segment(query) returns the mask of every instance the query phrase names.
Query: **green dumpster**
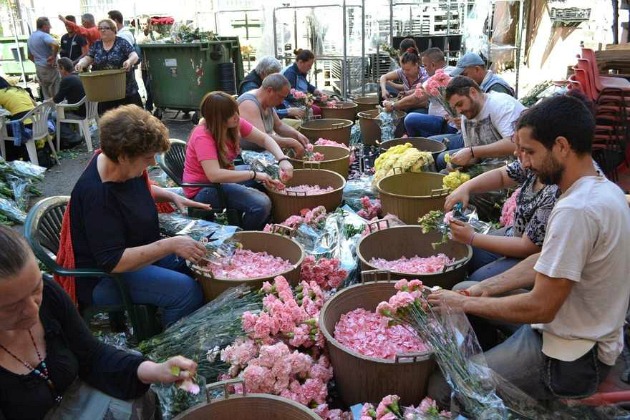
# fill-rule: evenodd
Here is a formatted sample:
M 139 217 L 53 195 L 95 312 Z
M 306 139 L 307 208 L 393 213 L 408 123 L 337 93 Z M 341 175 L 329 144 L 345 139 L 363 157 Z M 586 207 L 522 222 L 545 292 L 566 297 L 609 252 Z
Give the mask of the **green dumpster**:
M 185 111 L 195 111 L 192 122 L 197 123 L 199 118 L 198 110 L 201 100 L 206 93 L 215 90 L 226 90 L 229 94 L 232 88 L 236 89 L 242 77 L 242 63 L 233 61 L 236 57 L 235 50 L 240 54 L 240 47 L 237 38 L 218 39 L 217 41 L 175 44 L 162 44 L 154 43 L 141 45 L 141 50 L 151 81 L 151 89 L 155 106 L 154 114 L 161 119 L 164 109 L 171 109 Z
M 20 51 L 23 60 L 25 76 L 34 75 L 36 72 L 34 63 L 28 59 L 27 50 L 27 44 L 28 36 L 21 35 L 18 36 L 19 42 L 19 50 L 16 44 L 14 37 L 0 37 L 0 63 L 2 71 L 3 72 L 8 75 L 21 75 L 22 69 L 19 61 L 20 55 Z

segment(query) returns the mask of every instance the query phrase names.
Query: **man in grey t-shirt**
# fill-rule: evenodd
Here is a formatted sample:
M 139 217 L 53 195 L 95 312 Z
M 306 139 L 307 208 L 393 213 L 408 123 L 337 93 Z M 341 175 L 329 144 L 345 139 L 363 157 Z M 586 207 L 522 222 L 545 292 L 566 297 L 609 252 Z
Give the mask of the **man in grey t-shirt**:
M 29 59 L 35 63 L 38 81 L 43 93 L 44 99 L 49 99 L 55 96 L 59 88 L 61 78 L 56 66 L 57 55 L 59 48 L 59 44 L 50 34 L 51 26 L 48 17 L 39 17 L 36 22 L 37 29 L 29 38 L 27 42 Z

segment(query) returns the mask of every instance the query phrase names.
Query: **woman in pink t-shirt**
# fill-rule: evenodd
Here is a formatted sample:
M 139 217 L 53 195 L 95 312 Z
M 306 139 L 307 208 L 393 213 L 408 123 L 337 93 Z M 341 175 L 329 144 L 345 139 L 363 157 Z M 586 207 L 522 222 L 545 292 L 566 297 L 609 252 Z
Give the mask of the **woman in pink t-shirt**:
M 271 215 L 271 203 L 260 182 L 270 187 L 278 182 L 265 173 L 253 171 L 246 167 L 235 168 L 233 161 L 240 152 L 239 143 L 241 136 L 271 152 L 279 163 L 284 180 L 291 179 L 293 172 L 293 167 L 278 145 L 271 137 L 252 126 L 249 122 L 240 118 L 237 103 L 231 96 L 223 92 L 216 91 L 206 94 L 202 100 L 200 108 L 204 121 L 194 128 L 188 140 L 183 181 L 193 183 L 205 183 L 209 182 L 221 183 L 227 198 L 226 206 L 244 214 L 242 227 L 246 230 L 258 230 L 264 227 Z M 195 188 L 185 186 L 184 191 L 187 197 L 200 202 L 208 203 L 215 207 L 221 206 L 217 189 L 213 187 Z

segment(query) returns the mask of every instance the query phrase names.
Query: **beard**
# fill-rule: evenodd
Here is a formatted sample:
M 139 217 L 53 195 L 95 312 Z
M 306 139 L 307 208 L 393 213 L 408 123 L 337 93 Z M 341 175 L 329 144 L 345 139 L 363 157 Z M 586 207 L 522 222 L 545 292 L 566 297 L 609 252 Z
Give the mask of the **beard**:
M 549 154 L 543 165 L 541 169 L 536 171 L 538 177 L 543 184 L 550 185 L 557 185 L 561 180 L 565 170 L 565 166 L 558 161 L 550 154 Z

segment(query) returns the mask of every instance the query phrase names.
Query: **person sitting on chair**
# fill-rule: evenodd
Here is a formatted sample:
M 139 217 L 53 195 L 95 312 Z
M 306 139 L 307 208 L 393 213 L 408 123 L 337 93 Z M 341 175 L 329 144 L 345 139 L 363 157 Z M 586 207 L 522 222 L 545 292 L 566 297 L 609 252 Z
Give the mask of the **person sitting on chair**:
M 78 103 L 86 95 L 81 81 L 74 71 L 73 63 L 71 59 L 65 57 L 58 60 L 57 63 L 62 78 L 59 90 L 52 100 L 56 103 L 60 103 L 65 100 L 70 104 Z M 73 130 L 72 124 L 65 123 L 61 123 L 61 148 L 71 148 L 81 143 L 82 139 L 79 133 Z M 81 105 L 75 109 L 65 111 L 65 118 L 84 119 L 86 114 L 85 105 Z
M 255 89 L 260 88 L 265 77 L 271 74 L 279 73 L 281 69 L 281 64 L 274 56 L 266 56 L 261 59 L 256 66 L 243 80 L 239 86 L 238 93 L 240 95 Z M 292 127 L 297 128 L 305 114 L 304 110 L 297 107 L 287 106 L 284 102 L 276 107 L 276 111 L 279 118 L 285 120 L 284 122 L 291 125 Z
M 301 157 L 304 152 L 304 148 L 309 142 L 308 138 L 298 131 L 280 120 L 274 107 L 281 104 L 290 91 L 289 81 L 282 74 L 271 74 L 264 79 L 260 88 L 248 92 L 238 97 L 239 112 L 243 118 L 250 122 L 257 128 L 273 138 L 281 148 L 292 148 L 296 156 Z M 260 151 L 264 150 L 261 146 L 241 139 L 241 147 L 246 150 Z
M 94 337 L 83 321 L 72 301 L 57 283 L 43 277 L 36 259 L 24 238 L 12 229 L 0 225 L 0 417 L 5 420 L 56 418 L 124 419 L 131 418 L 129 413 L 139 414 L 139 418 L 152 418 L 155 401 L 153 394 L 147 392 L 151 383 L 173 383 L 195 376 L 197 364 L 181 356 L 175 356 L 162 363 L 155 363 L 140 355 L 104 343 Z M 172 368 L 180 368 L 180 373 L 174 376 Z M 143 401 L 136 400 L 144 395 L 148 398 Z
M 186 206 L 210 210 L 209 205 L 193 201 L 148 183 L 147 166 L 155 165 L 155 155 L 169 149 L 168 131 L 164 124 L 148 112 L 134 105 L 125 105 L 108 112 L 100 119 L 100 140 L 101 150 L 97 152 L 73 188 L 68 209 L 74 262 L 77 268 L 99 268 L 105 271 L 118 274 L 127 285 L 133 303 L 152 305 L 163 308 L 162 323 L 167 326 L 196 310 L 202 303 L 202 292 L 185 261 L 197 262 L 207 253 L 202 244 L 185 235 L 160 239 L 158 214 L 155 202 L 172 201 L 182 212 Z M 120 304 L 120 299 L 115 280 L 110 277 L 98 278 L 81 278 L 76 281 L 76 297 L 78 301 L 103 305 Z
M 258 230 L 263 228 L 271 215 L 271 202 L 260 182 L 271 187 L 277 184 L 267 173 L 252 171 L 249 167 L 235 167 L 233 162 L 240 149 L 240 140 L 242 136 L 255 144 L 272 153 L 277 160 L 285 180 L 292 178 L 293 167 L 274 139 L 259 130 L 239 115 L 238 103 L 228 94 L 216 91 L 208 93 L 202 100 L 200 108 L 204 121 L 194 128 L 187 145 L 183 182 L 198 183 L 219 182 L 227 198 L 226 207 L 244 214 L 242 227 L 246 230 Z M 219 208 L 220 202 L 219 190 L 215 187 L 206 187 L 202 188 L 184 187 L 186 196 L 200 202 L 208 203 Z

